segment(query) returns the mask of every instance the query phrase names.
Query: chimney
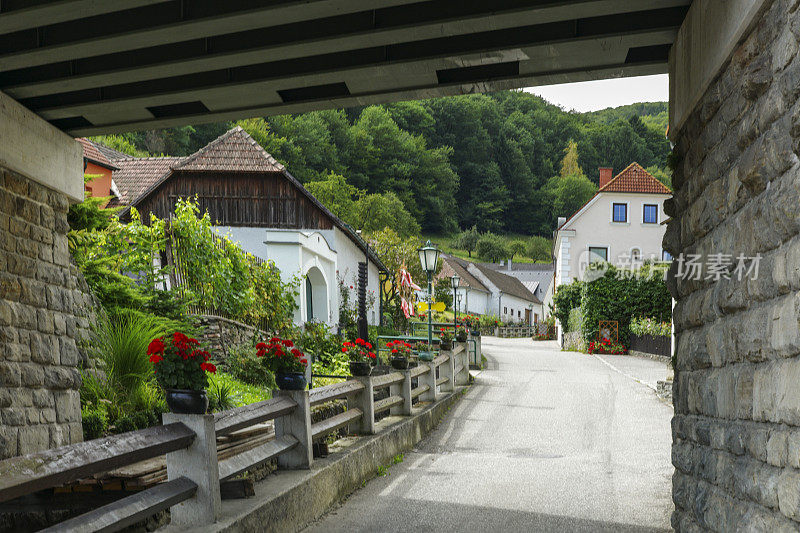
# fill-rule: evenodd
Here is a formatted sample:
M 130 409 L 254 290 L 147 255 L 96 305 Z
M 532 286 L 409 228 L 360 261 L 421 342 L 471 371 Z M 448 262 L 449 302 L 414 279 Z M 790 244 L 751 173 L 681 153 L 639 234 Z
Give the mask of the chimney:
M 567 219 L 566 217 L 558 217 L 557 222 L 557 229 L 561 228 L 565 223 L 566 223 Z
M 509 259 L 507 265 L 507 271 L 512 271 L 512 259 Z
M 603 167 L 599 167 L 599 188 L 604 187 L 612 178 L 613 168 Z

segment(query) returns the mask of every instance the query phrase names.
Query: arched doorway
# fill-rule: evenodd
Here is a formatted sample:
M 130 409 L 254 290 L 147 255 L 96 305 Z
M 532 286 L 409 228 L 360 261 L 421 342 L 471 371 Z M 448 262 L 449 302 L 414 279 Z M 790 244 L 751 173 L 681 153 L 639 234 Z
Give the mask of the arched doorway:
M 306 274 L 305 279 L 305 314 L 304 319 L 308 321 L 328 322 L 328 289 L 326 281 L 320 269 L 316 267 L 311 267 Z

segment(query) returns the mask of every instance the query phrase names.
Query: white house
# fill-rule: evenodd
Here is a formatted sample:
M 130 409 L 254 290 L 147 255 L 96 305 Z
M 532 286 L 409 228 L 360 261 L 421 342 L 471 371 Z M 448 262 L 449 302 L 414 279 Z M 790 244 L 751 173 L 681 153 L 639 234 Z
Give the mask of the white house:
M 487 267 L 517 279 L 542 303 L 542 316 L 534 316 L 534 322 L 547 317 L 549 314 L 550 305 L 552 301 L 554 290 L 554 268 L 552 263 L 516 263 L 510 260 L 498 263 L 485 263 Z
M 557 228 L 554 233 L 555 286 L 569 283 L 576 279 L 581 279 L 588 263 L 606 261 L 619 267 L 628 268 L 634 267 L 646 260 L 662 261 L 671 259 L 661 246 L 666 227 L 662 223 L 666 218 L 663 208 L 664 201 L 672 196 L 672 191 L 634 162 L 612 179 L 612 168 L 600 168 L 599 191 L 582 207 L 569 218 L 559 218 Z
M 367 261 L 368 270 L 367 285 L 368 299 L 367 320 L 371 325 L 379 322 L 379 272 L 386 269 L 377 256 L 355 230 L 339 219 L 240 127 L 235 127 L 188 157 L 135 158 L 106 148 L 104 152 L 119 169 L 112 172 L 112 179 L 119 193 L 111 205 L 126 205 L 123 216 L 131 206 L 143 213 L 151 212 L 161 218 L 168 218 L 178 198 L 197 197 L 201 212 L 208 211 L 216 232 L 228 236 L 243 249 L 257 257 L 274 262 L 284 279 L 298 277 L 301 283 L 295 320 L 299 324 L 312 320 L 338 326 L 341 284 L 353 303 L 356 299 L 358 263 Z
M 482 315 L 486 314 L 498 316 L 504 322 L 531 324 L 540 321 L 545 315 L 546 310 L 542 301 L 538 298 L 517 278 L 496 270 L 484 264 L 476 263 L 452 256 L 446 255 L 442 259 L 444 264 L 436 279 L 449 278 L 458 273 L 460 280 L 456 294 L 460 299 L 458 306 L 459 312 Z

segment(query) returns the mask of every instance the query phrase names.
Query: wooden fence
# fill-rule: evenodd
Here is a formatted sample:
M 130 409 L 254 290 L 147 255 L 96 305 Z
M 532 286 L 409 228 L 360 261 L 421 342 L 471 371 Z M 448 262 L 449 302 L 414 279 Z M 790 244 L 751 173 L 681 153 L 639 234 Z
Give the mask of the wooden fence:
M 170 413 L 164 415 L 164 425 L 103 438 L 0 461 L 0 502 L 6 502 L 38 491 L 55 487 L 110 470 L 166 454 L 167 481 L 53 526 L 46 531 L 116 531 L 138 522 L 164 509 L 171 508 L 171 522 L 184 528 L 212 523 L 219 515 L 221 503 L 219 484 L 275 459 L 279 468 L 295 469 L 309 468 L 313 462 L 312 443 L 344 427 L 361 435 L 375 433 L 375 415 L 387 411 L 399 415 L 411 415 L 414 400 L 433 402 L 469 381 L 469 364 L 464 344 L 458 342 L 452 351 L 442 352 L 432 361 L 407 370 L 376 376 L 360 377 L 308 391 L 276 391 L 272 399 L 211 415 L 181 415 Z M 218 460 L 215 439 L 269 420 L 274 421 L 275 439 L 224 460 Z M 311 424 L 310 407 L 337 399 L 347 399 L 347 410 Z M 375 401 L 375 392 L 389 387 L 389 396 Z

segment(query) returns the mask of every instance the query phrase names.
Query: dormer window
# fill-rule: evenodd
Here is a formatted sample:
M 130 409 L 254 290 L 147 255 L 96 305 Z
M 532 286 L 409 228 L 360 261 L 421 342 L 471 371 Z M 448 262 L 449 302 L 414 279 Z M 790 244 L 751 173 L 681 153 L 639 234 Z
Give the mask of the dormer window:
M 627 207 L 628 207 L 626 203 L 613 203 L 612 214 L 612 222 L 624 223 L 628 221 L 627 214 Z
M 658 224 L 658 204 L 643 204 L 643 223 L 648 224 Z

